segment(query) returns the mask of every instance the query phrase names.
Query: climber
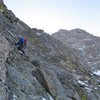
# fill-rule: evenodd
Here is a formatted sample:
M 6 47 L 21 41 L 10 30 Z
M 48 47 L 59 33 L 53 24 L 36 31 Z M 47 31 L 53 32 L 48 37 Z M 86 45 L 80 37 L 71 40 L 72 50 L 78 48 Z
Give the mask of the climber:
M 18 40 L 20 40 L 16 43 L 14 44 L 17 45 L 18 45 L 18 50 L 22 52 L 24 54 L 25 54 L 24 49 L 24 38 L 22 36 L 18 36 Z

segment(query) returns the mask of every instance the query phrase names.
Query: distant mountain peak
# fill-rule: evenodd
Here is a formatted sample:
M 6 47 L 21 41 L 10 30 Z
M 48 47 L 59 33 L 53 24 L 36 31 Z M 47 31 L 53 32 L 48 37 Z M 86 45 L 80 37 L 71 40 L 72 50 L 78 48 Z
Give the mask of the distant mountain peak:
M 82 55 L 85 55 L 87 58 L 88 59 L 91 61 L 91 65 L 95 65 L 93 64 L 98 62 L 97 59 L 97 57 L 99 61 L 100 59 L 100 57 L 98 56 L 100 53 L 100 49 L 99 51 L 100 45 L 100 38 L 98 37 L 96 37 L 89 33 L 84 30 L 77 28 L 78 29 L 73 29 L 69 31 L 65 30 L 63 30 L 65 31 L 61 30 L 53 34 L 53 37 L 57 39 L 58 40 L 59 40 L 65 45 L 68 47 L 70 47 L 78 50 L 82 52 Z M 91 60 L 91 59 L 94 61 L 93 63 Z M 99 68 L 97 65 L 98 69 L 99 69 Z

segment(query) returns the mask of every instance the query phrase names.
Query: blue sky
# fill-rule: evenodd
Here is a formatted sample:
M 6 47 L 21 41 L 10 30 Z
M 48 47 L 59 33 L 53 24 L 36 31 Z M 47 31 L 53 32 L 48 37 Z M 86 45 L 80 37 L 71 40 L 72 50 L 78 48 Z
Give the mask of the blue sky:
M 92 34 L 97 35 L 95 36 L 100 36 L 100 0 L 4 0 L 5 4 L 7 5 L 8 9 L 11 9 L 15 14 L 15 15 L 27 24 L 32 28 L 36 28 L 35 27 L 40 29 L 44 29 L 45 32 L 49 33 L 53 33 L 59 30 L 60 29 L 64 29 L 68 30 L 76 28 L 80 28 L 85 30 Z

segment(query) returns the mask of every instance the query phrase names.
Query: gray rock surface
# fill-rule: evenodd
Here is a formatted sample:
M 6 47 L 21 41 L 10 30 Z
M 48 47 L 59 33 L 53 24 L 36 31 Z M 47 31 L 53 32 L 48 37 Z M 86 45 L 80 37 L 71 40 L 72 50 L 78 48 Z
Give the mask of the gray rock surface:
M 81 29 L 76 29 L 68 31 L 68 30 L 61 29 L 60 31 L 59 29 L 59 31 L 52 34 L 52 35 L 55 39 L 59 40 L 67 47 L 69 47 L 77 50 L 80 51 L 82 60 L 84 57 L 84 60 L 87 66 L 86 65 L 86 70 L 90 71 L 88 73 L 93 76 L 94 75 L 96 76 L 96 80 L 95 81 L 91 80 L 95 83 L 95 85 L 99 83 L 96 81 L 100 80 L 100 56 L 99 58 L 100 52 L 100 38 L 92 35 L 93 34 L 90 34 L 87 32 Z M 95 87 L 94 89 L 96 89 Z M 78 57 L 79 59 L 79 56 Z
M 8 87 L 4 84 L 6 84 L 7 77 L 6 76 L 6 70 L 7 72 L 5 65 L 6 58 L 8 57 L 8 54 L 10 50 L 10 45 L 8 41 L 6 39 L 2 34 L 1 32 L 0 34 L 0 100 L 6 100 L 8 97 L 8 92 L 7 94 L 8 90 Z
M 79 29 L 76 29 L 74 30 L 69 31 L 65 30 L 60 30 L 54 34 L 53 33 L 53 37 L 54 37 L 59 40 L 65 45 L 68 47 L 69 47 L 79 50 L 82 54 L 84 56 L 88 59 L 88 62 L 87 63 L 91 66 L 91 70 L 93 71 L 96 70 L 100 70 L 100 61 L 99 63 L 100 59 L 100 38 L 98 37 L 96 37 L 83 30 Z
M 65 46 L 59 41 L 55 39 L 51 36 L 47 34 L 42 30 L 35 29 L 32 29 L 29 27 L 23 22 L 19 20 L 11 11 L 6 8 L 3 12 L 0 12 L 0 100 L 100 100 L 100 81 L 98 76 L 94 75 L 93 74 L 89 68 L 89 64 L 87 64 L 88 58 L 86 60 L 86 57 L 82 55 L 81 51 L 71 47 L 67 47 Z M 19 36 L 17 35 L 21 35 L 28 38 L 28 44 L 26 49 L 25 50 L 25 55 L 24 55 L 18 51 L 16 46 L 14 44 L 18 41 L 17 37 Z M 9 15 L 9 13 L 12 13 L 12 14 Z

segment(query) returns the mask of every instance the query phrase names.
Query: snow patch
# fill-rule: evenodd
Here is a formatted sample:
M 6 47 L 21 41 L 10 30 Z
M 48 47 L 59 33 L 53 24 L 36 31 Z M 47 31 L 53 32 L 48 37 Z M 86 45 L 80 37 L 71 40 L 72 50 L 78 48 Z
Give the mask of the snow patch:
M 92 62 L 87 62 L 89 64 Z
M 85 82 L 78 80 L 78 83 L 82 85 L 83 86 L 88 86 Z
M 88 87 L 86 87 L 84 88 L 88 91 L 86 92 L 91 92 L 92 89 Z
M 96 70 L 93 74 L 97 76 L 100 76 L 100 70 L 97 71 Z
M 13 100 L 16 100 L 17 98 L 17 96 L 13 94 Z
M 85 81 L 85 82 L 78 80 L 78 83 L 81 85 L 84 86 L 84 88 L 87 92 L 91 92 L 93 90 L 91 89 L 92 88 L 92 86 L 90 86 L 88 84 L 85 84 L 88 83 L 88 81 Z M 85 82 L 87 82 L 85 83 Z
M 42 35 L 44 33 L 38 33 L 40 32 L 36 33 L 38 36 Z
M 46 100 L 46 99 L 42 97 L 42 100 Z
M 49 97 L 50 100 L 54 100 L 49 93 L 47 93 Z M 40 98 L 43 100 L 48 100 L 43 97 Z
M 48 95 L 50 99 L 50 100 L 54 100 L 49 94 Z
M 83 51 L 83 48 L 79 48 L 78 50 Z
M 83 47 L 78 48 L 78 50 L 83 51 L 84 51 L 85 46 L 81 46 Z
M 97 90 L 99 88 L 96 87 L 93 89 Z

